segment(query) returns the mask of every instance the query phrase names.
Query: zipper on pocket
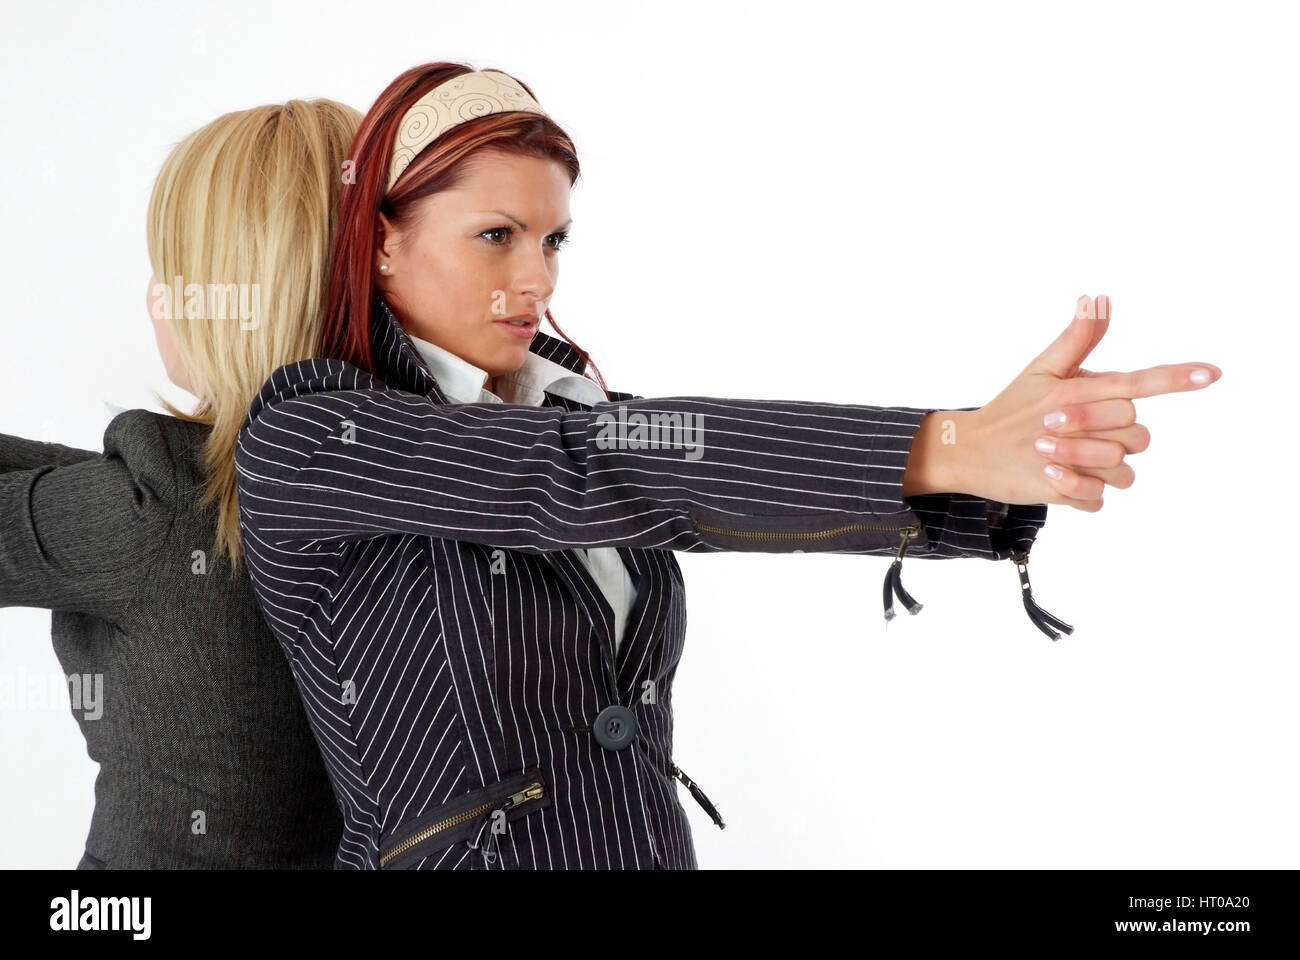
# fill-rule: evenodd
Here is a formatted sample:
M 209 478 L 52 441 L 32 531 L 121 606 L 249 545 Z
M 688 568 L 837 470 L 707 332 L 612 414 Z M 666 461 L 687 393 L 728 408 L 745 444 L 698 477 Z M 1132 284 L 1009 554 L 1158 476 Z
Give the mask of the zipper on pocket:
M 484 825 L 491 822 L 492 815 L 498 808 L 504 812 L 526 803 L 541 799 L 546 792 L 541 780 L 535 780 L 522 788 L 514 791 L 504 797 L 482 802 L 464 811 L 438 821 L 420 830 L 382 853 L 378 861 L 381 870 L 395 858 L 413 847 L 457 826 L 480 817 L 484 818 Z M 483 853 L 486 862 L 491 863 L 495 858 L 495 851 L 490 854 L 485 847 Z M 475 840 L 482 833 L 482 824 L 475 833 Z M 472 849 L 479 849 L 478 844 L 467 841 Z
M 687 787 L 691 794 L 704 809 L 720 829 L 725 829 L 725 825 L 716 808 L 695 782 L 688 777 L 677 765 L 669 760 L 670 775 L 678 779 Z
M 1021 593 L 1025 609 L 1032 622 L 1055 642 L 1061 636 L 1051 628 L 1055 627 L 1067 634 L 1072 634 L 1074 628 L 1042 608 L 1033 600 L 1027 568 L 1029 550 L 1024 550 L 1008 558 L 1016 564 L 1021 586 Z

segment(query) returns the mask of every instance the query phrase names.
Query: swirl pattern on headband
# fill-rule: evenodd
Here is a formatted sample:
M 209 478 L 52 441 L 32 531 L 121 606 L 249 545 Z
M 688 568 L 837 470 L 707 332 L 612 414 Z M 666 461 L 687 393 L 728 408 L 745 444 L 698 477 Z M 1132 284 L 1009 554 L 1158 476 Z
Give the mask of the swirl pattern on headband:
M 516 111 L 544 113 L 540 105 L 511 77 L 498 71 L 476 71 L 452 78 L 422 96 L 403 116 L 396 135 L 386 191 L 390 189 L 418 153 L 447 129 L 461 122 L 499 112 Z

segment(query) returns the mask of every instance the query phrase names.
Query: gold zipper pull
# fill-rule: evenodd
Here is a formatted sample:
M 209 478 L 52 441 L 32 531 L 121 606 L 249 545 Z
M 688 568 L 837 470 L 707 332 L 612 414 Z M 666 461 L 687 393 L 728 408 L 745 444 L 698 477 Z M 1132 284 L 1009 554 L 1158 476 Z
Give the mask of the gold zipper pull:
M 500 806 L 491 809 L 482 815 L 482 821 L 473 839 L 465 841 L 470 850 L 479 850 L 486 866 L 490 867 L 496 860 L 499 853 L 499 845 L 496 833 L 489 828 L 488 839 L 482 843 L 478 842 L 484 829 L 494 823 L 494 816 L 497 811 L 507 812 L 513 808 L 527 801 L 540 798 L 545 793 L 542 783 L 535 781 L 522 789 L 508 796 Z
M 922 609 L 922 604 L 918 603 L 901 585 L 901 569 L 903 557 L 910 539 L 919 536 L 920 530 L 919 525 L 914 524 L 900 529 L 901 540 L 895 559 L 887 571 L 883 591 L 884 617 L 887 625 L 895 616 L 893 608 L 893 597 L 896 593 L 899 600 L 908 610 L 910 614 L 915 615 Z
M 1017 567 L 1025 610 L 1033 623 L 1054 641 L 1059 640 L 1060 636 L 1052 627 L 1056 628 L 1068 634 L 1073 634 L 1073 627 L 1043 609 L 1033 600 L 1027 568 L 1029 551 L 1025 550 L 1010 557 Z
M 501 809 L 506 810 L 512 809 L 515 806 L 528 800 L 540 798 L 543 794 L 543 788 L 541 784 L 535 782 L 522 790 L 510 795 Z

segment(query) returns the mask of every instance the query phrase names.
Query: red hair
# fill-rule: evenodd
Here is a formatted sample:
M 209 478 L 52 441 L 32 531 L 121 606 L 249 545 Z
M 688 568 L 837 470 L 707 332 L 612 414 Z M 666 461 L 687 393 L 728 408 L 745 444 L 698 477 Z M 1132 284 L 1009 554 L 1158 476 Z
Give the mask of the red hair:
M 443 82 L 474 70 L 464 63 L 434 62 L 411 68 L 392 81 L 366 113 L 349 150 L 353 176 L 340 186 L 338 224 L 334 242 L 322 343 L 323 356 L 346 361 L 374 375 L 371 338 L 372 313 L 376 289 L 372 272 L 380 212 L 396 225 L 409 222 L 420 199 L 453 187 L 465 176 L 464 160 L 485 148 L 518 155 L 555 160 L 566 169 L 572 187 L 581 173 L 574 146 L 568 135 L 547 116 L 521 111 L 490 114 L 456 124 L 419 152 L 385 197 L 395 136 L 403 115 L 419 98 Z M 544 314 L 561 338 L 570 344 L 595 372 L 595 382 L 608 394 L 608 389 L 588 353 L 561 331 L 548 308 Z M 521 81 L 517 81 L 532 97 L 536 95 Z

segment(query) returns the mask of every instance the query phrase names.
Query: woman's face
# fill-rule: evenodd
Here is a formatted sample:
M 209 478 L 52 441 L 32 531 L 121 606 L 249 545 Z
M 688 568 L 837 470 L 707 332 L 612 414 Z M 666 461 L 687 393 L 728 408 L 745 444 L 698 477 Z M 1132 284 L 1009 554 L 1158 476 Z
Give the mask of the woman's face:
M 382 294 L 407 332 L 452 352 L 494 377 L 520 368 L 557 282 L 561 247 L 570 223 L 568 201 L 571 188 L 565 168 L 556 161 L 485 151 L 470 159 L 466 179 L 456 188 L 423 199 L 413 223 L 400 232 L 381 214 L 375 277 Z M 503 321 L 523 314 L 532 324 L 515 328 Z M 378 264 L 388 264 L 387 272 L 379 272 Z
M 194 390 L 190 382 L 187 369 L 176 348 L 170 322 L 167 318 L 166 300 L 162 296 L 165 292 L 160 286 L 155 276 L 151 275 L 147 292 L 146 302 L 154 328 L 156 343 L 169 378 L 175 385 L 193 394 Z

